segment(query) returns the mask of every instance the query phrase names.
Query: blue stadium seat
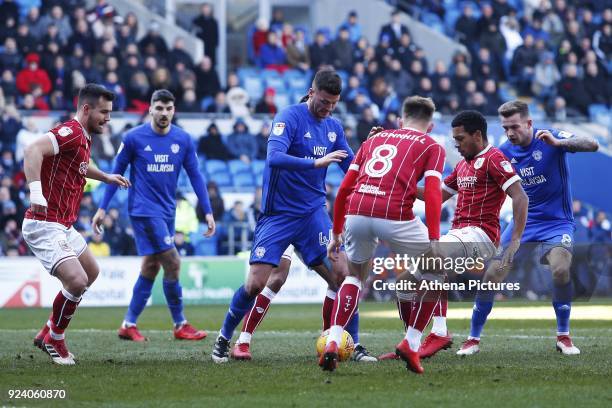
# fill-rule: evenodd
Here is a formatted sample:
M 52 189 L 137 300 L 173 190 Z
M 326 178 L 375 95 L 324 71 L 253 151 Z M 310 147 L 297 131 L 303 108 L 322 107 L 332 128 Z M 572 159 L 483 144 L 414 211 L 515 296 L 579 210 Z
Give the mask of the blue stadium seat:
M 273 70 L 269 70 L 265 69 L 267 70 L 263 70 L 261 75 L 264 81 L 266 88 L 270 87 L 274 89 L 278 92 L 283 92 L 286 86 L 283 78 L 277 71 Z
M 207 174 L 212 177 L 220 173 L 226 173 L 228 170 L 227 166 L 225 162 L 220 160 L 208 160 L 205 162 L 206 170 Z
M 252 100 L 259 100 L 262 96 L 264 92 L 264 84 L 262 80 L 257 74 L 253 76 L 246 76 L 242 81 L 242 85 Z
M 308 89 L 308 80 L 306 74 L 305 74 L 298 70 L 287 70 L 283 75 L 287 86 L 290 90 L 303 92 Z
M 228 163 L 229 170 L 232 175 L 235 175 L 245 173 L 251 174 L 251 165 L 247 164 L 240 160 L 230 160 Z
M 252 174 L 248 173 L 240 173 L 235 175 L 234 174 L 233 180 L 234 182 L 234 186 L 238 188 L 247 187 L 251 188 L 255 186 L 254 178 L 253 178 Z
M 263 160 L 256 160 L 251 163 L 251 168 L 253 172 L 253 174 L 257 177 L 263 174 L 265 166 L 265 161 Z
M 290 94 L 285 93 L 277 92 L 274 97 L 274 103 L 277 107 L 278 111 L 288 106 L 292 103 L 292 101 L 289 95 Z
M 220 188 L 223 187 L 232 187 L 232 178 L 230 174 L 226 172 L 218 172 L 220 173 L 212 174 L 210 176 L 210 180 L 215 182 Z

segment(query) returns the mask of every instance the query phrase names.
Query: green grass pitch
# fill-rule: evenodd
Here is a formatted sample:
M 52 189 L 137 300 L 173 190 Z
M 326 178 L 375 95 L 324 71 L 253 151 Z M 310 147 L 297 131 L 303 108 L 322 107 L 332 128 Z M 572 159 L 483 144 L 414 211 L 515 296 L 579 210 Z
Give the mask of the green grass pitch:
M 124 315 L 125 308 L 83 308 L 78 311 L 67 333 L 67 343 L 79 360 L 75 367 L 61 367 L 52 365 L 48 356 L 32 345 L 32 338 L 48 315 L 49 309 L 0 310 L 0 405 L 11 406 L 143 407 L 230 406 L 256 407 L 261 406 L 364 406 L 368 407 L 451 406 L 612 407 L 612 320 L 581 320 L 572 322 L 572 333 L 575 343 L 582 351 L 581 356 L 563 356 L 555 351 L 554 320 L 491 320 L 485 330 L 480 354 L 463 359 L 453 354 L 467 335 L 469 320 L 449 320 L 449 328 L 456 338 L 453 348 L 424 361 L 425 375 L 419 376 L 407 371 L 403 363 L 396 361 L 373 363 L 342 362 L 337 371 L 330 374 L 322 372 L 316 363 L 315 344 L 320 324 L 320 305 L 272 305 L 268 316 L 255 335 L 252 343 L 253 361 L 215 365 L 210 358 L 213 339 L 222 321 L 227 306 L 188 306 L 185 311 L 192 324 L 209 330 L 209 337 L 200 342 L 175 341 L 172 337 L 169 312 L 163 307 L 148 307 L 138 325 L 150 341 L 143 345 L 119 340 L 115 332 Z M 363 303 L 361 307 L 361 341 L 375 355 L 392 350 L 403 335 L 400 319 L 367 317 L 368 312 L 394 309 L 392 304 Z M 9 389 L 66 390 L 66 399 L 9 399 Z M 529 315 L 529 306 L 547 303 L 505 303 L 525 307 L 525 315 Z M 450 304 L 451 308 L 469 306 L 465 304 Z

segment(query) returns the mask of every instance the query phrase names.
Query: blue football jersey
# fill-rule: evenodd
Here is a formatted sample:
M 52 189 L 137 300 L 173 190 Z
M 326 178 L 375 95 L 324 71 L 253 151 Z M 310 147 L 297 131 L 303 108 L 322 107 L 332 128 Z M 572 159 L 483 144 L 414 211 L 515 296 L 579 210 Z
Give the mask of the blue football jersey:
M 558 139 L 570 138 L 574 135 L 568 132 L 551 129 L 534 129 L 532 143 L 526 147 L 514 145 L 507 140 L 499 149 L 505 154 L 515 168 L 517 173 L 522 178 L 522 185 L 529 199 L 528 222 L 563 220 L 573 223 L 572 198 L 566 149 L 551 146 L 541 140 L 535 138 L 536 133 L 540 130 L 548 130 Z
M 128 191 L 128 206 L 130 215 L 140 217 L 152 217 L 175 218 L 176 202 L 177 181 L 183 165 L 190 176 L 199 177 L 198 161 L 190 134 L 172 124 L 170 131 L 165 135 L 160 135 L 153 131 L 150 123 L 146 123 L 132 129 L 126 133 L 116 159 L 116 167 L 122 174 L 128 164 L 131 165 L 130 174 L 130 179 L 132 186 Z
M 316 119 L 309 111 L 306 103 L 286 107 L 276 115 L 273 122 L 269 139 L 269 143 L 273 141 L 282 143 L 288 155 L 302 159 L 315 160 L 337 150 L 346 150 L 349 156 L 340 163 L 340 167 L 346 172 L 354 156 L 346 140 L 341 123 L 336 119 L 329 117 L 322 120 Z M 264 215 L 283 214 L 297 216 L 304 216 L 319 208 L 325 206 L 326 196 L 325 181 L 328 168 L 317 168 L 311 167 L 297 170 L 271 166 L 269 157 L 264 170 L 263 179 L 262 207 Z

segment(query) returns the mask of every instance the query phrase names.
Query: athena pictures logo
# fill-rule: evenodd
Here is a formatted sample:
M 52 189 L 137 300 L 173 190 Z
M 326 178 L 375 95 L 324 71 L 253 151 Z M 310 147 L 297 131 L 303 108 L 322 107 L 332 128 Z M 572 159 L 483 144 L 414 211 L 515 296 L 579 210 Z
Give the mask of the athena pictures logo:
M 81 162 L 79 166 L 79 173 L 84 176 L 87 174 L 88 168 L 88 163 L 86 162 Z
M 263 247 L 257 247 L 254 252 L 256 257 L 258 258 L 262 258 L 265 254 L 266 253 L 266 249 Z

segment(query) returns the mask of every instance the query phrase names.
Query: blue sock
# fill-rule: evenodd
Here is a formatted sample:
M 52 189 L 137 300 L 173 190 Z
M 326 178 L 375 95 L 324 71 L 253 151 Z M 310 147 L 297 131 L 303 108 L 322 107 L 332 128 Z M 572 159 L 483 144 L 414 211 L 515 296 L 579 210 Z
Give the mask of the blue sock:
M 359 343 L 359 313 L 357 309 L 353 315 L 351 319 L 347 324 L 345 328 L 345 329 L 351 336 L 355 345 Z
M 172 281 L 164 279 L 163 282 L 163 289 L 167 304 L 171 314 L 173 321 L 175 325 L 179 325 L 185 322 L 186 319 L 183 313 L 182 288 L 178 280 Z
M 144 309 L 149 298 L 150 297 L 154 281 L 141 275 L 140 274 L 133 288 L 133 294 L 124 319 L 126 322 L 136 324 L 138 318 Z
M 476 296 L 473 311 L 471 322 L 470 337 L 476 338 L 480 338 L 483 329 L 488 316 L 492 309 L 493 305 L 493 293 L 490 291 L 485 292 L 480 290 Z
M 221 334 L 226 340 L 231 340 L 235 329 L 243 318 L 245 314 L 249 312 L 253 305 L 256 297 L 250 297 L 246 292 L 243 285 L 235 292 L 231 302 L 222 327 L 221 330 Z
M 571 308 L 572 292 L 572 284 L 571 281 L 564 285 L 558 286 L 553 283 L 553 289 L 552 304 L 555 311 L 557 323 L 557 330 L 558 334 L 569 334 L 569 324 Z

